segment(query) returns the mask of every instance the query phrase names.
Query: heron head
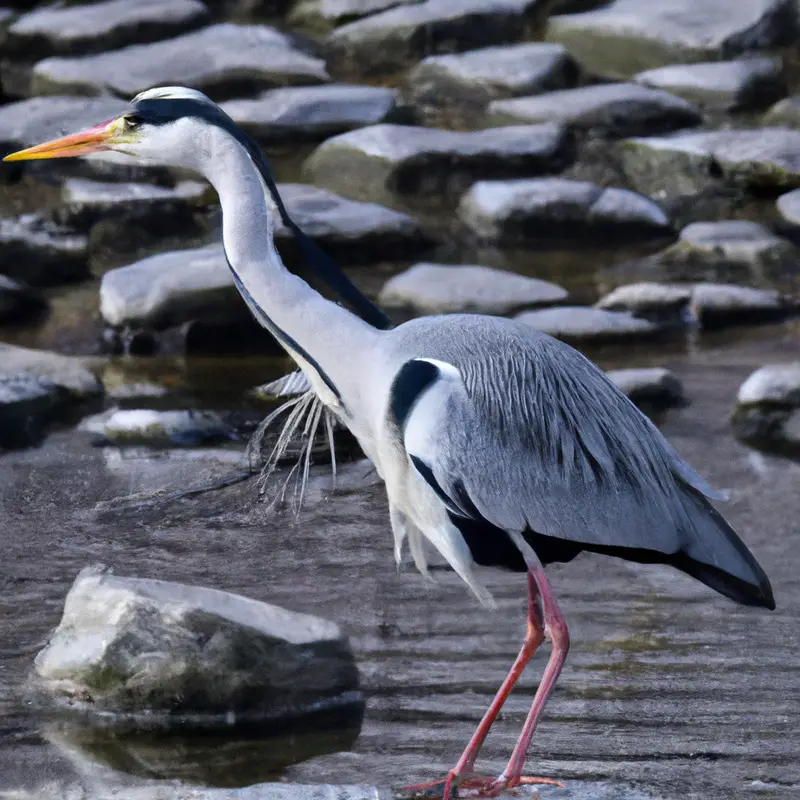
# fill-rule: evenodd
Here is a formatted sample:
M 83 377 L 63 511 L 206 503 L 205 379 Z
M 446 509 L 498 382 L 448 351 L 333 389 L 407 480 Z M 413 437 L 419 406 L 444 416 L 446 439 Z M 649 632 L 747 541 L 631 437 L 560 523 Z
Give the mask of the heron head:
M 15 161 L 90 156 L 99 153 L 113 152 L 131 157 L 137 161 L 155 163 L 197 170 L 204 158 L 209 158 L 207 143 L 209 127 L 230 129 L 233 123 L 216 104 L 201 92 L 183 87 L 163 87 L 145 91 L 136 96 L 125 113 L 79 132 L 49 141 L 5 156 L 4 161 Z

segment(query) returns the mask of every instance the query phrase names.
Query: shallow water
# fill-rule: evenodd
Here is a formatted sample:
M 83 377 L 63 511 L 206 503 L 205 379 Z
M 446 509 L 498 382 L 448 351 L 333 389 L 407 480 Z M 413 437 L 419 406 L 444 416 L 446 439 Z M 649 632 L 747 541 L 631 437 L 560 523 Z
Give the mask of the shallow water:
M 394 785 L 438 777 L 455 761 L 516 653 L 524 626 L 524 582 L 516 575 L 487 571 L 486 580 L 500 604 L 497 612 L 481 609 L 451 572 L 436 571 L 437 583 L 429 586 L 412 570 L 396 572 L 382 486 L 366 487 L 330 496 L 316 487 L 299 518 L 258 504 L 253 481 L 175 502 L 95 504 L 143 490 L 204 484 L 233 467 L 198 454 L 192 459 L 156 459 L 89 447 L 78 433 L 66 431 L 52 435 L 41 448 L 0 456 L 2 595 L 0 602 L 0 788 L 38 785 L 46 779 L 127 785 L 177 777 L 200 784 L 234 786 L 267 780 Z M 800 793 L 800 572 L 797 568 L 800 465 L 754 453 L 732 439 L 726 418 L 738 385 L 749 372 L 766 361 L 799 357 L 800 340 L 792 326 L 761 328 L 742 339 L 660 352 L 651 348 L 649 361 L 672 367 L 685 383 L 691 405 L 667 414 L 662 428 L 679 450 L 717 486 L 733 490 L 725 510 L 772 578 L 779 609 L 774 613 L 737 607 L 679 573 L 591 556 L 552 569 L 552 580 L 572 630 L 572 652 L 532 747 L 530 769 L 566 780 L 567 790 L 542 790 L 542 796 L 600 796 L 601 782 L 628 795 L 673 798 L 792 797 Z M 353 638 L 367 703 L 361 728 L 331 733 L 342 721 L 318 720 L 309 730 L 279 731 L 267 742 L 121 740 L 39 719 L 25 704 L 21 688 L 35 655 L 58 620 L 64 596 L 78 570 L 99 561 L 127 574 L 215 586 L 333 619 Z M 522 723 L 546 655 L 539 652 L 486 745 L 480 768 L 493 772 L 501 769 Z

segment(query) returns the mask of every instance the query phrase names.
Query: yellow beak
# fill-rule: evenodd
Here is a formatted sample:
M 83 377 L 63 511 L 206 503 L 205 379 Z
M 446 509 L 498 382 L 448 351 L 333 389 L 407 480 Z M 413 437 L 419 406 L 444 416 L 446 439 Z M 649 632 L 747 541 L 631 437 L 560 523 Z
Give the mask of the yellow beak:
M 117 120 L 110 120 L 80 132 L 37 145 L 5 156 L 2 160 L 5 162 L 82 156 L 106 150 L 110 141 L 114 139 L 118 129 L 114 124 Z

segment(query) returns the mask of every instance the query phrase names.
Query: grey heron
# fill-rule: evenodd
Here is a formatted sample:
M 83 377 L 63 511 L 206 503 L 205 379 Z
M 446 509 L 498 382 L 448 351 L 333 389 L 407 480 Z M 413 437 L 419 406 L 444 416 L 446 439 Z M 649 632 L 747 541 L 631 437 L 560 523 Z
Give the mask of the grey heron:
M 444 778 L 444 797 L 456 787 L 469 794 L 491 798 L 509 787 L 551 780 L 523 777 L 523 767 L 536 726 L 566 659 L 570 634 L 544 569 L 549 563 L 570 561 L 583 551 L 675 567 L 737 603 L 775 609 L 770 581 L 742 540 L 709 501 L 718 497 L 708 484 L 681 458 L 653 424 L 589 360 L 568 345 L 509 319 L 471 315 L 426 316 L 384 330 L 324 297 L 284 267 L 273 240 L 275 194 L 263 156 L 214 103 L 198 91 L 169 86 L 140 93 L 124 115 L 90 129 L 15 153 L 4 160 L 79 156 L 109 150 L 199 172 L 216 188 L 223 211 L 223 247 L 237 286 L 257 319 L 270 330 L 298 365 L 320 402 L 350 429 L 386 484 L 396 560 L 406 540 L 418 570 L 427 573 L 426 541 L 434 546 L 484 605 L 493 601 L 474 569 L 477 564 L 527 573 L 527 630 L 518 658 L 456 765 Z M 548 636 L 552 645 L 547 665 L 507 767 L 497 778 L 475 774 L 476 759 L 490 728 L 533 653 Z

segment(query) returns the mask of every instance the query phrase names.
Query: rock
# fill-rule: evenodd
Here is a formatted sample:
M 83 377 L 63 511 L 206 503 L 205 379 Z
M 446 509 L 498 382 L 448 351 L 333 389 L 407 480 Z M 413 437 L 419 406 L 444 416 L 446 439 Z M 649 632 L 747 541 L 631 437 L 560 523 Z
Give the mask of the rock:
M 379 296 L 381 306 L 399 306 L 410 307 L 422 314 L 465 313 L 504 314 L 523 307 L 552 305 L 564 301 L 569 294 L 563 288 L 549 282 L 483 266 L 473 265 L 448 265 L 420 263 L 392 278 L 385 284 Z
M 653 408 L 663 409 L 683 405 L 686 401 L 683 385 L 677 377 L 669 370 L 662 368 L 639 368 L 637 369 L 623 369 L 610 371 L 606 374 L 618 388 L 633 402 L 648 409 Z
M 616 0 L 598 9 L 584 13 L 551 17 L 547 31 L 548 40 L 563 44 L 588 72 L 612 78 L 628 78 L 641 71 L 676 63 L 687 63 L 727 59 L 759 49 L 766 49 L 792 43 L 798 36 L 797 8 L 793 0 L 715 0 Z
M 289 20 L 293 25 L 323 32 L 333 28 L 398 6 L 421 2 L 421 0 L 299 0 L 290 13 Z
M 735 435 L 747 444 L 795 457 L 800 456 L 800 362 L 767 365 L 753 372 L 739 389 L 736 406 L 732 419 L 732 424 Z
M 781 219 L 790 231 L 797 232 L 800 228 L 800 189 L 798 189 L 780 196 L 776 202 L 776 208 Z
M 699 124 L 701 116 L 696 106 L 667 92 L 630 83 L 593 85 L 535 96 L 493 101 L 488 108 L 488 120 L 494 124 L 527 124 L 541 122 L 558 122 L 594 136 L 620 137 L 666 132 Z
M 669 220 L 658 205 L 646 198 L 624 189 L 614 188 L 605 189 L 591 183 L 554 178 L 529 180 L 479 181 L 462 198 L 458 211 L 460 217 L 470 230 L 482 239 L 510 244 L 536 240 L 608 241 L 642 239 L 669 236 L 671 232 Z
M 0 274 L 0 324 L 20 321 L 41 311 L 47 305 L 42 297 L 28 287 Z
M 292 143 L 298 140 L 318 140 L 356 128 L 384 122 L 396 112 L 397 90 L 379 87 L 337 84 L 323 86 L 283 88 L 268 91 L 254 99 L 231 100 L 222 106 L 238 125 L 260 141 L 270 143 Z
M 83 279 L 89 276 L 88 259 L 88 240 L 86 236 L 58 225 L 49 217 L 38 212 L 24 215 L 14 219 L 0 219 L 0 272 L 33 286 L 51 286 Z
M 596 308 L 614 311 L 628 311 L 638 317 L 662 324 L 687 324 L 693 320 L 689 307 L 692 299 L 692 284 L 680 285 L 649 282 L 643 282 L 619 287 L 603 297 L 595 304 Z
M 248 395 L 259 400 L 270 400 L 296 396 L 304 393 L 312 388 L 310 382 L 301 370 L 296 371 L 268 383 L 255 387 L 248 392 Z
M 81 570 L 66 599 L 63 617 L 47 645 L 35 658 L 36 689 L 60 708 L 105 715 L 106 719 L 139 720 L 146 724 L 173 727 L 219 728 L 299 717 L 314 710 L 352 703 L 358 695 L 358 674 L 347 639 L 332 622 L 221 591 L 157 580 L 121 577 L 94 568 Z
M 352 71 L 354 64 L 362 74 L 395 72 L 427 56 L 450 52 L 459 52 L 487 46 L 521 41 L 530 30 L 542 25 L 547 13 L 547 0 L 461 0 L 457 3 L 447 0 L 424 0 L 418 3 L 405 4 L 351 23 L 333 31 L 326 41 L 331 66 L 342 71 Z
M 659 327 L 648 321 L 637 318 L 627 312 L 616 312 L 587 307 L 567 306 L 533 311 L 527 311 L 517 315 L 516 319 L 538 330 L 569 342 L 584 344 L 594 344 L 642 340 L 651 338 L 660 332 Z
M 7 373 L 19 373 L 24 372 L 47 381 L 56 386 L 65 398 L 73 402 L 82 402 L 94 400 L 102 396 L 103 386 L 91 369 L 88 361 L 79 357 L 67 356 L 47 351 L 37 350 L 0 343 L 0 364 Z
M 200 0 L 138 0 L 134 4 L 128 0 L 104 0 L 88 5 L 43 7 L 19 17 L 9 28 L 3 44 L 3 59 L 33 61 L 55 55 L 83 55 L 119 48 L 132 44 L 162 40 L 180 34 L 204 24 L 208 18 L 208 10 Z
M 634 76 L 637 82 L 646 86 L 665 90 L 708 109 L 735 111 L 758 109 L 763 108 L 781 98 L 786 93 L 786 82 L 782 60 L 778 57 L 751 57 L 738 60 L 685 65 L 672 65 L 642 72 Z
M 764 115 L 763 119 L 764 125 L 791 128 L 796 128 L 800 127 L 800 96 L 796 95 L 781 100 L 771 107 L 768 112 Z
M 310 180 L 351 197 L 387 202 L 396 201 L 397 197 L 440 202 L 458 196 L 476 180 L 550 174 L 567 166 L 574 157 L 573 141 L 564 129 L 556 125 L 518 126 L 472 132 L 456 132 L 418 127 L 383 124 L 347 133 L 328 140 L 318 147 L 305 163 L 304 172 Z
M 485 48 L 464 53 L 433 56 L 424 59 L 410 71 L 407 80 L 409 99 L 422 109 L 452 106 L 463 106 L 481 109 L 494 99 L 524 95 L 532 95 L 573 86 L 578 78 L 577 65 L 565 49 L 559 45 L 542 43 L 524 43 L 513 45 Z
M 112 92 L 127 98 L 145 89 L 160 85 L 187 85 L 208 93 L 219 99 L 284 85 L 317 84 L 329 80 L 324 62 L 295 48 L 290 37 L 268 26 L 221 23 L 167 41 L 129 47 L 104 54 L 74 58 L 48 58 L 35 65 L 32 76 L 32 91 L 37 94 L 77 94 L 100 95 Z
M 236 438 L 235 429 L 214 412 L 187 410 L 114 409 L 108 412 L 84 419 L 80 425 L 80 429 L 94 435 L 96 444 L 109 444 L 118 446 L 135 445 L 157 447 L 193 447 L 225 441 Z
M 60 402 L 60 393 L 58 387 L 47 379 L 24 372 L 9 372 L 5 370 L 5 364 L 0 360 L 3 368 L 0 372 L 0 450 L 31 445 L 41 440 L 46 426 L 51 420 Z
M 678 197 L 731 187 L 779 193 L 800 186 L 800 131 L 781 128 L 763 128 L 751 130 L 725 130 L 675 134 L 669 137 L 638 138 L 626 140 L 620 147 L 622 169 L 627 179 L 636 190 L 660 199 Z

